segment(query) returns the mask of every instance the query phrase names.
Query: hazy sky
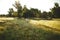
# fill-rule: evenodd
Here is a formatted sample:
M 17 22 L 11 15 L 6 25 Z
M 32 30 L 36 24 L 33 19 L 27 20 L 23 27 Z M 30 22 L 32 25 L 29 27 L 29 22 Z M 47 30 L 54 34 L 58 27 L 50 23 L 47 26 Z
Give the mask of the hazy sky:
M 60 0 L 19 0 L 22 6 L 26 5 L 28 9 L 29 8 L 36 8 L 42 11 L 50 11 L 48 10 L 54 6 L 54 2 L 58 2 L 60 5 Z M 15 0 L 0 0 L 0 14 L 7 14 L 9 9 L 10 8 L 14 8 L 15 11 L 15 8 L 11 5 L 15 3 Z

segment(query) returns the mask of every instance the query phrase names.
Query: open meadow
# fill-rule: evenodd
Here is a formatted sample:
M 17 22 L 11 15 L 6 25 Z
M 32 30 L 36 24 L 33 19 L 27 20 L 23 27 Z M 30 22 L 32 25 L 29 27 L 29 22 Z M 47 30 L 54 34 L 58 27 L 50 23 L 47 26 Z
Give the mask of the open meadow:
M 38 20 L 28 19 L 20 18 L 22 19 L 16 18 L 11 18 L 7 17 L 9 18 L 0 18 L 0 40 L 60 40 L 60 20 L 52 19 L 54 20 Z

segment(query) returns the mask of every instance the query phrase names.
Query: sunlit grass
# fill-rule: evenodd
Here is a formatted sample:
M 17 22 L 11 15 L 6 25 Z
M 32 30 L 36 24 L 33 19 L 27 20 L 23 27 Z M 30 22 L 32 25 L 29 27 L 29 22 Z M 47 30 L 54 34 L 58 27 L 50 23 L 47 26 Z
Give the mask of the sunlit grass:
M 30 23 L 33 25 L 39 25 L 39 24 L 47 26 L 54 28 L 60 29 L 60 21 L 58 20 L 38 20 L 40 21 L 34 20 L 30 20 Z

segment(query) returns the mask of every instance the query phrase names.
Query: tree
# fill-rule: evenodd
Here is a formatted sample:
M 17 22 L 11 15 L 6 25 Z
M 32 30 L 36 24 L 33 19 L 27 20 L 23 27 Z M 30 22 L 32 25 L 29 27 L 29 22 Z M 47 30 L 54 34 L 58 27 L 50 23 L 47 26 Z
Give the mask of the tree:
M 9 8 L 8 14 L 9 13 L 8 15 L 11 17 L 12 16 L 14 11 L 13 8 Z
M 23 18 L 24 17 L 25 13 L 27 13 L 28 9 L 25 4 L 22 11 Z
M 41 16 L 43 19 L 47 19 L 48 15 L 47 17 L 47 12 L 46 11 L 42 11 L 44 12 L 40 15 L 43 15 Z
M 40 17 L 41 11 L 37 9 L 32 8 L 30 9 L 32 13 L 33 12 L 34 17 Z
M 58 8 L 59 6 L 59 4 L 57 3 L 55 3 L 55 7 Z
M 13 17 L 18 17 L 18 13 L 15 11 L 14 10 Z
M 21 15 L 22 11 L 22 7 L 20 3 L 19 4 L 19 0 L 18 3 L 16 0 L 14 5 L 13 3 L 13 6 L 17 9 L 18 17 L 19 17 L 23 16 Z
M 58 3 L 55 3 L 55 5 L 51 10 L 51 11 L 53 15 L 53 17 L 58 18 L 60 18 L 60 8 Z
M 29 10 L 28 10 L 24 13 L 23 17 L 24 15 L 24 18 L 33 18 L 33 13 Z
M 29 9 L 25 6 L 27 5 L 25 5 L 24 4 L 23 13 L 27 11 Z
M 52 13 L 50 12 L 47 13 L 47 18 L 50 19 L 52 19 Z

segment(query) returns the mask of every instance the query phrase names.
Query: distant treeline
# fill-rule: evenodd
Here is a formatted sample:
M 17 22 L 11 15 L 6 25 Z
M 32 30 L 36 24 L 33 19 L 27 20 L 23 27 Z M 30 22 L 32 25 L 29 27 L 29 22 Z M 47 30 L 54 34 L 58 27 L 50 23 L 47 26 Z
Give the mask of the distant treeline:
M 42 11 L 35 8 L 32 8 L 28 9 L 25 4 L 23 8 L 22 8 L 21 4 L 18 2 L 14 2 L 16 3 L 12 5 L 18 10 L 16 11 L 15 12 L 13 8 L 9 8 L 8 15 L 4 15 L 7 16 L 12 17 L 16 17 L 23 18 L 21 17 L 26 18 L 42 18 L 49 19 L 56 18 L 60 18 L 60 7 L 58 3 L 53 4 L 56 5 L 54 7 L 50 9 L 52 11 L 46 12 L 47 11 L 40 12 Z M 1 15 L 0 14 L 0 16 L 1 16 Z

